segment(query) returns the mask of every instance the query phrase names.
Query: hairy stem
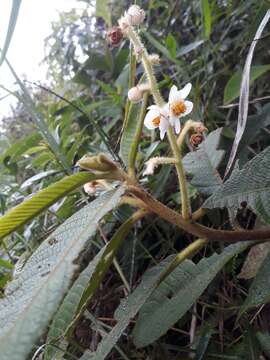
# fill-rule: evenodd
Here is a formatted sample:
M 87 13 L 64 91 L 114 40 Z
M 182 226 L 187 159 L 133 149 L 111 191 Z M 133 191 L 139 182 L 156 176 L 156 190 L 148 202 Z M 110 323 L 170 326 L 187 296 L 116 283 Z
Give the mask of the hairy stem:
M 182 158 L 178 147 L 176 138 L 172 128 L 170 127 L 167 132 L 171 148 L 172 148 L 173 154 L 177 161 L 175 165 L 177 172 L 181 195 L 182 211 L 182 215 L 185 220 L 189 220 L 191 212 L 190 210 L 190 206 L 188 194 L 187 185 L 185 174 L 182 162 Z
M 143 65 L 148 78 L 148 79 L 152 94 L 157 105 L 162 107 L 164 105 L 164 101 L 162 97 L 158 88 L 158 85 L 156 80 L 151 62 L 149 61 L 149 57 L 148 53 L 140 39 L 138 35 L 130 25 L 127 30 L 127 35 L 130 39 L 134 47 L 135 53 L 137 53 L 137 56 L 141 56 Z
M 155 199 L 148 193 L 142 189 L 131 185 L 128 189 L 130 193 L 134 195 L 139 199 L 143 201 L 145 205 L 144 206 L 145 209 L 154 213 L 171 223 L 188 232 L 189 233 L 201 238 L 204 238 L 211 241 L 222 241 L 232 243 L 239 241 L 253 240 L 260 241 L 270 240 L 270 228 L 266 229 L 254 230 L 238 230 L 234 231 L 230 230 L 218 230 L 206 227 L 202 225 L 185 220 L 183 217 L 173 210 L 172 210 Z

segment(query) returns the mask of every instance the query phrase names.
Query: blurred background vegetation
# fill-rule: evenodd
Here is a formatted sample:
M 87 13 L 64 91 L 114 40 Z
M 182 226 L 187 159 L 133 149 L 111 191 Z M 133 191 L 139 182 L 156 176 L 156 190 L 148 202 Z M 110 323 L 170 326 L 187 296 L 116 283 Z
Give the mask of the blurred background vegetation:
M 52 24 L 52 34 L 45 40 L 46 56 L 44 60 L 48 65 L 48 83 L 24 83 L 34 103 L 19 101 L 11 115 L 1 120 L 0 146 L 0 215 L 9 209 L 34 193 L 66 175 L 77 170 L 75 162 L 85 154 L 94 154 L 100 152 L 118 154 L 128 87 L 130 59 L 129 43 L 124 40 L 119 47 L 113 48 L 108 44 L 106 33 L 131 2 L 122 0 L 100 1 L 96 6 L 94 1 L 86 0 L 92 13 L 73 10 L 59 15 L 59 20 Z M 173 83 L 180 87 L 189 82 L 193 83 L 192 99 L 194 103 L 193 119 L 203 121 L 210 131 L 224 126 L 221 147 L 226 150 L 230 149 L 236 127 L 238 110 L 237 106 L 242 71 L 247 53 L 257 28 L 270 4 L 268 0 L 214 0 L 210 1 L 186 0 L 150 1 L 137 1 L 147 12 L 147 20 L 140 32 L 149 50 L 160 55 L 161 62 L 156 71 L 160 87 L 165 96 Z M 236 257 L 221 273 L 181 322 L 157 343 L 144 349 L 137 350 L 126 335 L 120 342 L 120 346 L 130 359 L 180 359 L 178 355 L 197 350 L 200 345 L 202 356 L 195 359 L 267 359 L 270 353 L 269 346 L 253 334 L 269 329 L 269 306 L 265 305 L 259 314 L 252 313 L 235 327 L 235 310 L 246 294 L 247 281 L 236 278 L 244 258 Z M 146 268 L 186 246 L 192 238 L 160 220 L 146 218 L 127 238 L 118 259 L 131 289 L 135 286 Z M 266 30 L 262 39 L 258 42 L 253 60 L 250 102 L 248 123 L 240 154 L 240 166 L 269 144 L 270 104 L 269 88 L 270 72 L 269 34 Z M 13 234 L 1 251 L 0 274 L 0 290 L 10 278 L 13 266 L 21 256 L 29 256 L 51 231 L 91 199 L 81 192 L 75 192 L 56 204 L 21 230 Z M 114 310 L 125 293 L 123 282 L 112 267 L 89 310 L 109 328 L 113 323 L 112 316 Z M 172 168 L 166 167 L 158 170 L 145 184 L 161 201 L 173 207 L 177 205 L 177 184 Z M 69 350 L 74 356 L 80 354 L 81 348 L 95 349 L 99 335 L 93 331 L 89 333 L 89 320 L 85 319 L 77 327 L 74 334 L 74 341 Z M 157 134 L 150 135 L 146 130 L 141 141 L 138 162 L 139 171 L 143 171 L 143 164 L 149 157 L 168 152 L 166 142 L 160 142 Z M 104 231 L 109 235 L 113 228 L 127 219 L 131 209 L 121 208 L 114 212 Z M 41 117 L 57 145 L 56 150 L 42 137 L 39 121 Z M 197 340 L 190 349 L 190 334 L 192 330 L 192 321 L 196 321 L 196 332 Z M 244 225 L 253 221 L 251 212 L 239 214 Z M 194 204 L 202 203 L 201 195 L 191 188 Z M 227 218 L 221 211 L 219 220 L 213 219 L 214 223 L 226 224 Z M 105 242 L 101 231 L 96 237 L 97 247 Z M 85 256 L 86 260 L 92 257 L 96 249 L 92 248 Z M 137 67 L 137 78 L 142 74 L 142 67 Z M 116 353 L 111 359 L 125 358 Z M 23 94 L 19 91 L 15 94 L 21 99 Z M 221 311 L 226 306 L 227 312 Z

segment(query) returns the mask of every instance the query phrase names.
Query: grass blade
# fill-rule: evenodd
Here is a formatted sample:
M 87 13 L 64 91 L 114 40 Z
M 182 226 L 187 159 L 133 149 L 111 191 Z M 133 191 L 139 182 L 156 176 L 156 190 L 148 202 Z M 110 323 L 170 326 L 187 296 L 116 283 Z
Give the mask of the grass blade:
M 6 58 L 5 60 L 11 72 L 19 86 L 21 90 L 23 95 L 21 97 L 17 97 L 22 101 L 32 117 L 34 122 L 36 126 L 40 132 L 43 138 L 49 146 L 56 158 L 65 170 L 67 173 L 71 173 L 71 169 L 67 161 L 66 156 L 62 152 L 60 148 L 55 139 L 50 132 L 48 127 L 44 119 L 42 113 L 38 112 L 32 99 L 27 89 L 16 73 L 15 71 Z
M 238 119 L 237 130 L 234 142 L 232 148 L 230 156 L 226 169 L 225 173 L 225 177 L 227 176 L 234 162 L 238 147 L 244 132 L 246 126 L 248 111 L 249 88 L 250 80 L 250 74 L 251 64 L 256 44 L 269 20 L 270 16 L 270 10 L 268 10 L 265 15 L 260 24 L 257 30 L 254 38 L 250 47 L 246 60 L 243 72 L 240 92 L 239 105 L 239 110 Z
M 1 66 L 5 58 L 15 29 L 18 16 L 20 8 L 21 2 L 21 0 L 13 0 L 11 12 L 9 22 L 7 33 L 5 41 L 1 55 L 0 60 L 0 66 Z

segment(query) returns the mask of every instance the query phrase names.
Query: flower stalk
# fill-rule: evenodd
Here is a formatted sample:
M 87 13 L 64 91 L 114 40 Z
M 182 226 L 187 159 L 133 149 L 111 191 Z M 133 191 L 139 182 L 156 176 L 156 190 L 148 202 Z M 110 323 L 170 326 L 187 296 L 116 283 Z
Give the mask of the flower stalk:
M 153 68 L 149 55 L 142 42 L 140 38 L 132 26 L 128 25 L 125 30 L 126 36 L 128 36 L 134 47 L 135 55 L 136 53 L 137 58 L 141 58 L 148 80 L 149 85 L 155 102 L 157 106 L 161 108 L 165 106 L 165 102 L 160 93 L 155 75 L 154 74 Z M 182 159 L 177 145 L 177 141 L 172 128 L 169 124 L 167 133 L 169 141 L 173 154 L 177 161 L 175 165 L 177 173 L 179 184 L 181 196 L 182 210 L 182 215 L 184 219 L 189 219 L 191 215 L 190 205 L 189 200 L 187 188 L 187 184 L 183 166 L 182 163 Z M 130 170 L 132 176 L 134 176 L 134 168 Z

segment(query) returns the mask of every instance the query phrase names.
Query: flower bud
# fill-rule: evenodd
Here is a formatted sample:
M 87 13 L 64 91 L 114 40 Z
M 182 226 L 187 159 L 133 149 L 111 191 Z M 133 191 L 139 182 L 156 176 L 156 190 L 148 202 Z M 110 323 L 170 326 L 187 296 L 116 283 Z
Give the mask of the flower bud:
M 200 133 L 194 133 L 196 134 L 192 134 L 190 138 L 190 143 L 193 148 L 197 148 L 198 146 L 204 139 L 203 135 Z
M 85 184 L 84 184 L 83 188 L 86 194 L 87 193 L 89 195 L 94 195 L 96 192 L 98 183 L 96 182 L 98 181 L 92 181 L 90 182 L 89 182 Z
M 118 21 L 119 26 L 123 34 L 126 34 L 126 32 L 129 27 L 130 26 L 129 21 L 126 15 L 124 16 L 122 16 Z
M 131 102 L 136 103 L 140 102 L 142 100 L 143 94 L 143 93 L 139 87 L 140 86 L 134 86 L 136 87 L 132 87 L 128 92 L 128 97 Z
M 137 5 L 132 5 L 128 10 L 126 13 L 126 15 L 130 25 L 135 26 L 135 25 L 139 25 L 144 21 L 145 17 L 145 13 L 143 9 L 142 9 Z
M 199 133 L 207 132 L 208 130 L 204 125 L 202 122 L 198 122 L 196 123 L 195 123 L 193 127 L 196 132 Z
M 116 26 L 114 26 L 108 31 L 107 36 L 108 40 L 111 45 L 115 47 L 119 46 L 123 38 L 123 33 L 120 27 Z
M 158 54 L 150 54 L 148 57 L 149 61 L 154 65 L 159 64 L 160 62 L 160 58 Z
M 117 171 L 118 169 L 117 165 L 112 161 L 102 154 L 100 154 L 96 156 L 85 156 L 81 159 L 78 162 L 78 164 L 82 169 L 95 171 L 102 172 L 106 172 Z

